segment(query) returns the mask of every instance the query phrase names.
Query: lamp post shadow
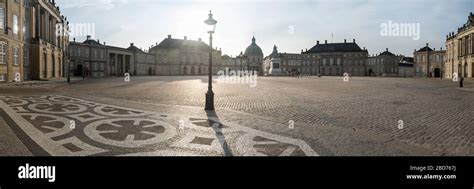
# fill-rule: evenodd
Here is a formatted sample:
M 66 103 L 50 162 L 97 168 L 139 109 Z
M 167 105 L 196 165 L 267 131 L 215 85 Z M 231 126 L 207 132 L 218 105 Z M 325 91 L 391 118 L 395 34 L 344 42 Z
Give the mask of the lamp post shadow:
M 226 140 L 226 138 L 222 131 L 223 125 L 220 120 L 215 110 L 207 110 L 206 112 L 208 120 L 209 126 L 213 129 L 221 147 L 223 148 L 224 156 L 234 156 Z

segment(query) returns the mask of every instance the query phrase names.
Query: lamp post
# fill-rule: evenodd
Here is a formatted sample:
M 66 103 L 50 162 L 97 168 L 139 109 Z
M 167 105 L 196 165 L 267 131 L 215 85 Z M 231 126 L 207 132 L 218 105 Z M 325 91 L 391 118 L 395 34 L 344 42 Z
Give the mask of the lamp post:
M 210 11 L 208 19 L 204 22 L 204 23 L 208 25 L 208 32 L 210 36 L 210 40 L 209 44 L 210 48 L 209 57 L 209 66 L 208 77 L 209 75 L 208 84 L 208 90 L 206 94 L 206 99 L 205 110 L 211 110 L 209 111 L 215 110 L 214 103 L 214 93 L 212 90 L 212 77 L 213 71 L 212 66 L 212 62 L 213 44 L 212 46 L 213 35 L 215 32 L 217 21 L 213 19 L 213 15 L 211 11 Z
M 67 77 L 67 83 L 70 83 L 71 80 L 70 75 L 71 69 L 70 71 L 71 64 L 70 66 L 71 62 L 69 58 L 69 45 L 68 43 L 65 49 L 66 49 L 66 53 L 67 69 L 68 70 Z M 69 44 L 69 39 L 68 42 Z

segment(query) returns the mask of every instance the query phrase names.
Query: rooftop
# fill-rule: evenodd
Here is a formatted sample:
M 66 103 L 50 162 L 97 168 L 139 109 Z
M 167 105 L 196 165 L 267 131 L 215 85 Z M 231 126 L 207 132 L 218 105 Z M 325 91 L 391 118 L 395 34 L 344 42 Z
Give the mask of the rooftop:
M 166 37 L 162 42 L 155 46 L 150 49 L 154 49 L 156 48 L 161 49 L 183 49 L 194 48 L 200 51 L 209 51 L 209 45 L 208 45 L 201 40 L 196 41 L 194 40 L 189 40 L 185 37 L 184 39 L 172 39 L 170 34 L 167 39 Z
M 327 40 L 324 44 L 320 44 L 319 41 L 318 41 L 316 45 L 308 51 L 304 52 L 304 54 L 309 53 L 321 53 L 340 52 L 368 52 L 368 51 L 364 49 L 364 50 L 359 47 L 355 41 L 354 39 L 353 42 L 354 43 L 347 43 L 346 41 L 343 43 L 327 43 Z

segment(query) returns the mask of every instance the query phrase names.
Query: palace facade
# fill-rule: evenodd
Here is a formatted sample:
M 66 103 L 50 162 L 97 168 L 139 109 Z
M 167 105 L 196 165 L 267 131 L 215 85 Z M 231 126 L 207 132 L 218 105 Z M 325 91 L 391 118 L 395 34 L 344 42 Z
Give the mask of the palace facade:
M 61 15 L 60 9 L 56 4 L 54 0 L 34 0 L 24 1 L 16 0 L 14 1 L 8 0 L 6 1 L 0 1 L 0 81 L 20 81 L 34 79 L 42 80 L 57 79 L 61 78 L 64 74 L 64 70 L 63 66 L 67 59 L 66 49 L 69 43 L 68 28 L 68 19 Z
M 447 58 L 445 62 L 445 77 L 450 78 L 457 74 L 466 78 L 474 78 L 474 14 L 471 12 L 466 23 L 462 25 L 462 27 L 458 28 L 457 33 L 452 32 L 446 36 Z

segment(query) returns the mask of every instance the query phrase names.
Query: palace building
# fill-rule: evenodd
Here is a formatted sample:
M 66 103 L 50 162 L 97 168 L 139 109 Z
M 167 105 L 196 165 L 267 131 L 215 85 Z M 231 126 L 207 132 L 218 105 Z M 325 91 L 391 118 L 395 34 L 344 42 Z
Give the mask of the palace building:
M 24 54 L 27 54 L 24 49 L 25 43 L 25 30 L 21 29 L 24 28 L 25 24 L 22 20 L 25 20 L 25 6 L 24 1 L 0 1 L 0 81 L 6 81 L 10 82 L 21 79 L 23 81 L 25 72 L 23 67 L 25 59 L 23 58 Z
M 428 43 L 427 42 L 426 46 L 418 50 L 415 49 L 414 55 L 415 65 L 415 74 L 418 78 L 419 77 L 440 78 L 442 73 L 445 57 L 446 51 L 442 49 L 438 50 L 430 48 Z
M 65 17 L 61 15 L 60 8 L 56 5 L 55 0 L 31 0 L 28 5 L 27 20 L 29 20 L 27 24 L 30 27 L 25 27 L 24 29 L 27 33 L 26 41 L 29 45 L 29 64 L 25 67 L 28 71 L 26 77 L 30 79 L 38 79 L 42 80 L 57 79 L 63 77 L 63 66 L 68 58 L 66 54 L 69 42 L 68 31 L 57 32 L 57 28 L 68 30 L 68 23 Z M 58 27 L 59 24 L 62 27 Z M 63 35 L 58 35 L 59 33 Z
M 68 19 L 61 15 L 60 9 L 56 4 L 54 0 L 34 0 L 24 1 L 16 0 L 14 1 L 0 1 L 0 81 L 20 81 L 34 79 L 46 80 L 61 78 L 64 74 L 64 68 L 63 66 L 67 59 L 66 49 L 69 43 L 69 37 L 65 31 L 68 30 Z
M 169 76 L 172 75 L 204 75 L 209 73 L 209 54 L 211 47 L 199 39 L 197 41 L 193 40 L 188 40 L 186 36 L 182 39 L 175 39 L 169 34 L 168 37 L 158 44 L 150 48 L 149 52 L 155 55 L 155 62 L 157 66 L 157 75 Z M 213 52 L 213 74 L 218 72 L 220 63 L 221 65 L 222 54 L 220 50 L 215 49 Z
M 296 73 L 306 75 L 340 76 L 347 73 L 353 76 L 366 76 L 367 74 L 366 63 L 368 55 L 368 51 L 359 47 L 354 39 L 352 43 L 348 43 L 345 39 L 344 43 L 327 43 L 327 39 L 323 45 L 318 40 L 314 47 L 307 51 L 302 50 L 301 54 L 295 53 L 279 53 L 275 45 L 271 55 L 265 57 L 264 69 L 266 75 L 291 75 Z
M 474 78 L 474 14 L 471 12 L 468 17 L 467 21 L 462 27 L 458 28 L 457 33 L 449 33 L 446 37 L 446 45 L 447 49 L 446 54 L 447 57 L 445 63 L 445 77 L 450 78 L 457 74 L 466 78 Z
M 371 76 L 384 76 L 395 77 L 399 75 L 399 65 L 400 61 L 405 57 L 398 55 L 396 55 L 390 52 L 387 47 L 386 51 L 383 52 L 375 56 L 372 56 L 368 58 L 367 65 L 368 75 Z
M 368 52 L 365 48 L 361 49 L 354 38 L 352 43 L 346 40 L 342 43 L 327 43 L 327 39 L 324 44 L 320 44 L 317 40 L 317 44 L 312 48 L 309 51 L 303 52 L 303 57 L 306 65 L 312 66 L 312 71 L 313 75 L 316 73 L 323 75 L 330 76 L 342 76 L 345 72 L 352 76 L 364 76 L 368 75 L 366 68 L 366 61 L 368 56 Z M 307 73 L 311 72 L 306 71 Z
M 70 43 L 69 53 L 70 55 L 70 64 L 64 66 L 69 67 L 70 74 L 74 76 L 100 77 L 109 76 L 124 76 L 125 72 L 131 75 L 156 75 L 155 55 L 150 53 L 145 52 L 131 43 L 128 48 L 124 48 L 106 45 L 106 43 L 101 44 L 99 40 L 92 40 L 90 35 L 84 42 L 78 42 L 74 41 Z

